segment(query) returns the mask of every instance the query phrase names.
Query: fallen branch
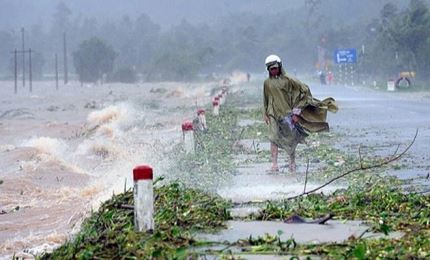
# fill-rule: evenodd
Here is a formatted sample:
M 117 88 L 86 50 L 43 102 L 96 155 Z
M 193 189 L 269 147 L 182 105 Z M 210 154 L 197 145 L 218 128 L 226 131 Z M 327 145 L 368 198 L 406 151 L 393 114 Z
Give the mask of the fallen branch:
M 305 180 L 303 193 L 307 192 L 306 191 L 306 189 L 308 177 L 309 163 L 310 163 L 309 161 L 309 157 L 307 160 L 307 164 L 305 176 Z
M 418 192 L 413 193 L 415 194 L 424 194 L 429 193 L 430 195 L 430 189 L 426 190 L 425 190 Z
M 363 165 L 361 159 L 360 149 L 359 148 L 360 162 L 360 167 L 358 168 L 353 169 L 338 176 L 333 178 L 327 182 L 322 185 L 311 190 L 298 195 L 286 198 L 286 200 L 290 200 L 298 198 L 308 194 L 313 193 L 327 186 L 335 181 L 348 175 L 355 172 L 365 170 L 381 167 L 399 159 L 400 158 L 410 149 L 416 140 L 418 133 L 418 129 L 417 129 L 414 137 L 410 144 L 399 154 L 397 156 L 391 157 L 389 159 L 377 164 L 366 166 Z
M 362 239 L 364 235 L 370 231 L 371 229 L 372 228 L 368 228 L 362 232 L 357 238 L 358 239 Z
M 134 210 L 134 205 L 123 204 L 119 207 L 121 208 L 130 210 Z
M 361 153 L 361 145 L 360 145 L 358 150 L 359 156 L 360 168 L 363 168 L 362 158 Z
M 396 155 L 400 147 L 400 144 L 398 144 L 396 149 L 392 156 L 392 158 Z

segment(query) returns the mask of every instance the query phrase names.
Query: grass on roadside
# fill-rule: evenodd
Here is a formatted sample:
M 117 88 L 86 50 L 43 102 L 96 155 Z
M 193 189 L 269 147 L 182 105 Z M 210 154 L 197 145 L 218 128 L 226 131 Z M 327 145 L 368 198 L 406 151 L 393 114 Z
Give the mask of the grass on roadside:
M 43 255 L 40 259 L 121 259 L 136 258 L 141 259 L 160 258 L 164 259 L 179 258 L 185 253 L 185 249 L 195 243 L 191 233 L 200 230 L 210 230 L 224 227 L 224 221 L 230 218 L 227 210 L 231 205 L 219 197 L 196 190 L 186 189 L 182 184 L 172 183 L 155 189 L 155 213 L 154 217 L 155 225 L 155 232 L 151 234 L 134 231 L 134 220 L 133 211 L 122 205 L 133 205 L 133 195 L 131 191 L 114 196 L 103 204 L 98 211 L 93 213 L 84 223 L 81 230 L 73 240 L 68 242 L 50 254 Z
M 424 196 L 420 194 L 405 194 L 398 186 L 397 180 L 388 181 L 383 179 L 369 179 L 359 189 L 356 185 L 345 190 L 340 190 L 330 195 L 314 194 L 290 201 L 269 203 L 256 218 L 260 220 L 283 220 L 294 213 L 309 218 L 316 218 L 330 212 L 339 220 L 363 220 L 371 226 L 369 231 L 387 234 L 393 231 L 400 231 L 404 233 L 403 237 L 392 239 L 387 238 L 373 239 L 367 239 L 352 236 L 346 241 L 342 243 L 330 243 L 315 245 L 298 245 L 292 240 L 281 241 L 277 235 L 249 240 L 244 240 L 237 242 L 248 252 L 261 252 L 262 248 L 266 248 L 265 252 L 272 252 L 277 254 L 308 255 L 317 255 L 323 258 L 332 259 L 375 259 L 379 258 L 398 259 L 424 259 L 430 257 L 430 195 Z

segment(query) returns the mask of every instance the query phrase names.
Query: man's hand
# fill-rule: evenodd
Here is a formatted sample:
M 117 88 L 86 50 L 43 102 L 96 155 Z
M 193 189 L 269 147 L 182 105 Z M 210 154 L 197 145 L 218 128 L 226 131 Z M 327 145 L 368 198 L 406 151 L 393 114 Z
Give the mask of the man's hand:
M 293 108 L 292 113 L 294 115 L 300 115 L 301 113 L 302 112 L 300 108 Z
M 295 125 L 299 120 L 299 116 L 301 113 L 302 112 L 300 108 L 293 108 L 292 113 L 292 121 Z
M 269 124 L 270 120 L 268 116 L 265 114 L 264 113 L 263 117 L 266 124 Z

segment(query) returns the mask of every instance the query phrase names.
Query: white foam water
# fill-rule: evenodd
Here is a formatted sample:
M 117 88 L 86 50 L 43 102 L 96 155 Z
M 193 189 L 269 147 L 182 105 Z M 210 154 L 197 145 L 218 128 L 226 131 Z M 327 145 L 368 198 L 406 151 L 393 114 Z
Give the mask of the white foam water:
M 5 226 L 0 232 L 0 250 L 7 258 L 16 253 L 20 255 L 39 254 L 45 250 L 50 250 L 71 236 L 90 209 L 97 209 L 101 202 L 109 198 L 114 193 L 119 193 L 132 187 L 132 170 L 136 165 L 147 164 L 152 166 L 156 176 L 162 175 L 167 164 L 164 152 L 180 141 L 180 123 L 184 117 L 192 117 L 195 113 L 195 99 L 204 104 L 203 98 L 210 98 L 206 86 L 193 86 L 189 84 L 167 84 L 173 90 L 181 90 L 184 94 L 161 97 L 169 100 L 157 106 L 170 113 L 151 110 L 151 104 L 158 93 L 150 94 L 149 90 L 159 85 L 151 83 L 144 87 L 137 85 L 111 84 L 81 88 L 79 84 L 71 83 L 60 92 L 52 92 L 50 82 L 34 87 L 34 94 L 30 96 L 20 91 L 17 95 L 4 94 L 0 101 L 0 111 L 7 111 L 15 109 L 25 109 L 35 114 L 31 119 L 10 117 L 3 118 L 0 125 L 0 165 L 5 170 L 0 173 L 0 179 L 4 181 L 0 188 L 0 209 L 6 212 L 0 220 L 0 225 Z M 189 111 L 177 111 L 172 108 L 189 106 Z M 1 87 L 0 91 L 6 91 L 10 87 Z M 0 86 L 11 84 L 0 82 Z M 52 239 L 52 234 L 59 239 Z M 151 126 L 158 125 L 156 130 Z M 89 102 L 95 106 L 88 106 Z
M 68 148 L 66 143 L 62 140 L 54 138 L 46 137 L 33 137 L 33 138 L 26 140 L 22 142 L 21 146 L 28 147 L 32 147 L 38 150 L 39 152 L 61 158 L 64 157 L 66 149 Z

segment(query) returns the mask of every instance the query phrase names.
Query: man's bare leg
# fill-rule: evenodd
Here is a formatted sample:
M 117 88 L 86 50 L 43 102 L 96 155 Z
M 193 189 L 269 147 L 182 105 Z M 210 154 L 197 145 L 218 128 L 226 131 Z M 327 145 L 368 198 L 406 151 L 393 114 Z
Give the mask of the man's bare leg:
M 278 164 L 278 147 L 275 143 L 271 143 L 271 152 L 272 166 L 271 170 L 274 171 L 279 171 Z
M 289 168 L 290 173 L 295 174 L 296 174 L 296 168 L 295 155 L 295 151 L 294 151 L 289 155 L 290 159 Z

